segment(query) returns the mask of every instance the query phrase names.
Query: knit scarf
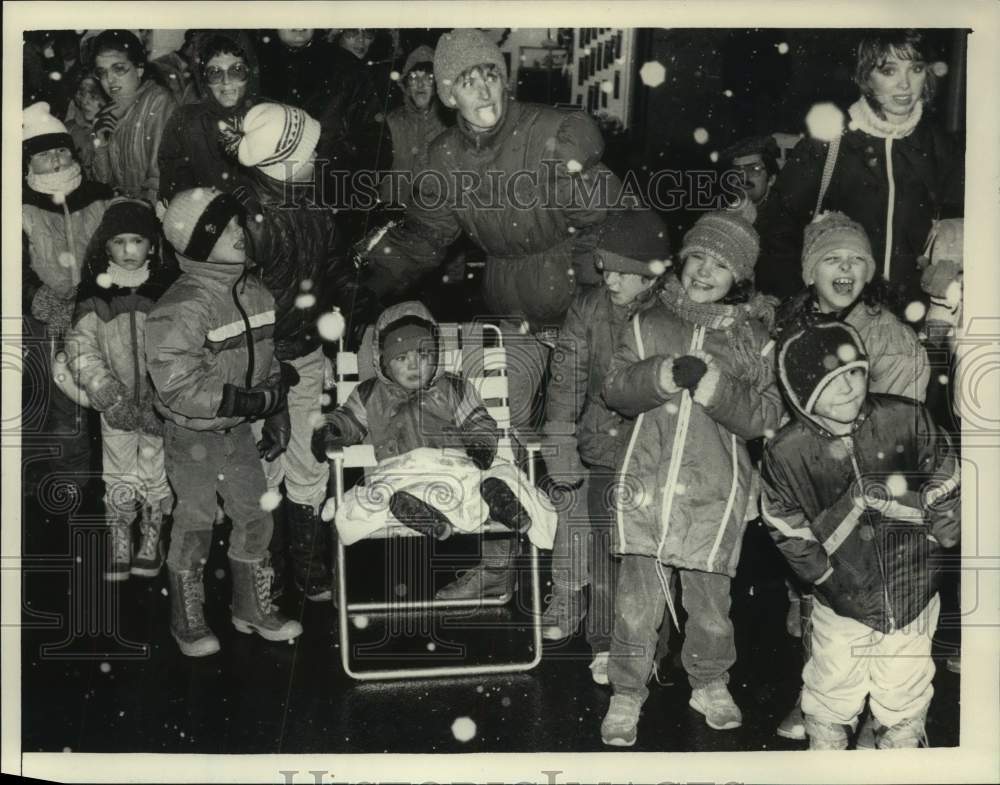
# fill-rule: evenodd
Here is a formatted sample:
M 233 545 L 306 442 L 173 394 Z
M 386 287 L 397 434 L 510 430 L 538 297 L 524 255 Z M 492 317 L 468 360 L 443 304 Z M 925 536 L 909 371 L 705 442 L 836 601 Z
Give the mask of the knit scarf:
M 26 179 L 29 187 L 36 192 L 50 195 L 61 194 L 65 196 L 78 188 L 82 181 L 82 171 L 79 163 L 74 161 L 71 166 L 58 171 L 41 174 L 29 171 Z
M 150 276 L 149 261 L 148 259 L 141 268 L 134 270 L 128 270 L 110 261 L 109 262 L 107 273 L 111 284 L 117 286 L 124 288 L 137 288 L 146 282 Z
M 904 123 L 900 124 L 893 124 L 879 117 L 871 107 L 867 99 L 862 97 L 849 107 L 848 113 L 851 119 L 851 126 L 868 134 L 880 138 L 891 138 L 896 139 L 905 138 L 913 132 L 922 117 L 922 101 L 918 101 Z
M 732 348 L 738 369 L 757 389 L 763 389 L 770 383 L 772 376 L 771 366 L 760 355 L 755 346 L 751 321 L 758 320 L 769 330 L 773 323 L 776 299 L 756 293 L 747 302 L 736 304 L 708 303 L 696 303 L 689 298 L 678 278 L 668 274 L 660 294 L 660 300 L 668 310 L 687 323 L 711 330 L 719 330 L 725 333 L 728 343 Z

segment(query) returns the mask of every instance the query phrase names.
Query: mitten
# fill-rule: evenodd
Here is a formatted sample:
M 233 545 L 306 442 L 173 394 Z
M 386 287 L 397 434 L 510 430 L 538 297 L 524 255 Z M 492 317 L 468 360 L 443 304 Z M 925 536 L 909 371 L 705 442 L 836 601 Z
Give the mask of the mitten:
M 664 355 L 661 359 L 657 377 L 658 385 L 663 393 L 667 395 L 673 395 L 680 392 L 681 388 L 675 383 L 673 369 L 674 357 Z
M 707 364 L 701 359 L 691 355 L 685 355 L 674 359 L 672 370 L 674 384 L 678 387 L 693 392 L 707 370 Z
M 116 429 L 126 431 L 134 431 L 139 430 L 143 415 L 142 409 L 129 397 L 124 397 L 116 404 L 103 412 L 104 416 L 108 425 Z
M 446 440 L 449 446 L 454 445 L 463 447 L 466 453 L 479 470 L 484 471 L 492 466 L 496 451 L 495 443 L 490 439 L 477 437 L 476 433 L 471 433 L 453 425 L 446 425 L 441 428 L 442 433 L 446 436 Z
M 329 460 L 328 453 L 343 449 L 349 443 L 334 423 L 328 422 L 314 431 L 311 440 L 311 450 L 317 462 L 325 463 Z
M 93 408 L 101 412 L 105 411 L 114 406 L 121 400 L 127 396 L 127 388 L 116 380 L 114 380 L 95 389 L 86 389 L 88 398 Z
M 260 457 L 269 462 L 274 460 L 287 449 L 290 438 L 291 426 L 289 411 L 285 409 L 265 418 L 261 439 L 257 444 Z
M 61 334 L 67 331 L 71 325 L 75 304 L 75 292 L 66 297 L 61 296 L 49 286 L 43 284 L 36 292 L 31 304 L 32 316 L 45 323 L 57 334 Z
M 162 437 L 163 433 L 163 421 L 155 410 L 150 407 L 143 407 L 139 429 L 143 432 L 150 435 Z

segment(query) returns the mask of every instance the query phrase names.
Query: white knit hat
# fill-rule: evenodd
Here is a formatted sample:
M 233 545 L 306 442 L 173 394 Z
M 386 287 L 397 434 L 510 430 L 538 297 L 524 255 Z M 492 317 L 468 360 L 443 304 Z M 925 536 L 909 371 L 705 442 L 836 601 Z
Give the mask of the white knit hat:
M 261 103 L 251 108 L 243 119 L 242 130 L 243 136 L 238 146 L 238 158 L 241 165 L 255 167 L 268 176 L 278 180 L 290 179 L 305 166 L 318 142 L 321 128 L 320 123 L 299 108 L 275 103 Z
M 25 108 L 22 113 L 22 145 L 25 155 L 30 156 L 49 150 L 64 147 L 72 150 L 74 146 L 71 138 L 64 124 L 57 118 L 52 115 L 49 104 L 45 102 L 37 102 Z

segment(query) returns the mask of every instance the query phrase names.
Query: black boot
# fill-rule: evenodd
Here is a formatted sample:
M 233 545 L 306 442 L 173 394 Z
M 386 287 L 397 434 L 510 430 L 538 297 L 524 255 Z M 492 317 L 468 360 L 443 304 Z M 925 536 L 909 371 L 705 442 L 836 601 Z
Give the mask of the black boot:
M 491 519 L 515 530 L 519 533 L 525 533 L 531 526 L 531 518 L 509 486 L 499 479 L 490 477 L 483 480 L 480 485 L 480 491 L 489 508 Z
M 453 531 L 453 526 L 448 518 L 441 512 L 410 493 L 403 491 L 396 491 L 391 497 L 389 503 L 389 510 L 401 523 L 425 535 L 432 536 L 438 540 L 443 540 L 449 537 Z
M 333 595 L 328 552 L 328 524 L 322 521 L 310 505 L 301 505 L 289 501 L 287 511 L 289 548 L 296 585 L 310 601 L 330 601 Z

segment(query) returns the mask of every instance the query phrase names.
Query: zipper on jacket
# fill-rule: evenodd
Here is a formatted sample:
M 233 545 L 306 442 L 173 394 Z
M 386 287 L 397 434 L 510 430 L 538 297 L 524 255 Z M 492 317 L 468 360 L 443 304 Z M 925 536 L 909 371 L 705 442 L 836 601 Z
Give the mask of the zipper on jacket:
M 878 532 L 872 539 L 875 548 L 877 561 L 879 568 L 885 604 L 889 618 L 889 633 L 895 632 L 895 619 L 888 595 L 886 573 L 882 551 L 880 546 Z M 862 474 L 855 454 L 853 438 L 849 436 L 840 437 L 848 447 L 853 469 L 859 485 L 863 490 Z
M 886 226 L 886 244 L 883 265 L 883 276 L 887 282 L 890 278 L 892 253 L 895 191 L 894 176 L 892 162 L 892 136 L 885 138 L 886 169 L 887 173 L 888 195 Z
M 137 330 L 135 311 L 130 311 L 130 330 L 132 343 L 134 374 L 134 402 L 137 406 L 140 402 L 140 381 Z
M 237 291 L 237 287 L 243 282 L 247 275 L 247 271 L 245 269 L 242 274 L 234 283 L 232 289 L 232 295 L 234 303 L 243 320 L 245 328 L 245 338 L 248 354 L 248 364 L 245 379 L 245 387 L 249 389 L 253 386 L 252 381 L 255 368 L 255 356 L 250 321 L 247 314 L 240 301 Z

